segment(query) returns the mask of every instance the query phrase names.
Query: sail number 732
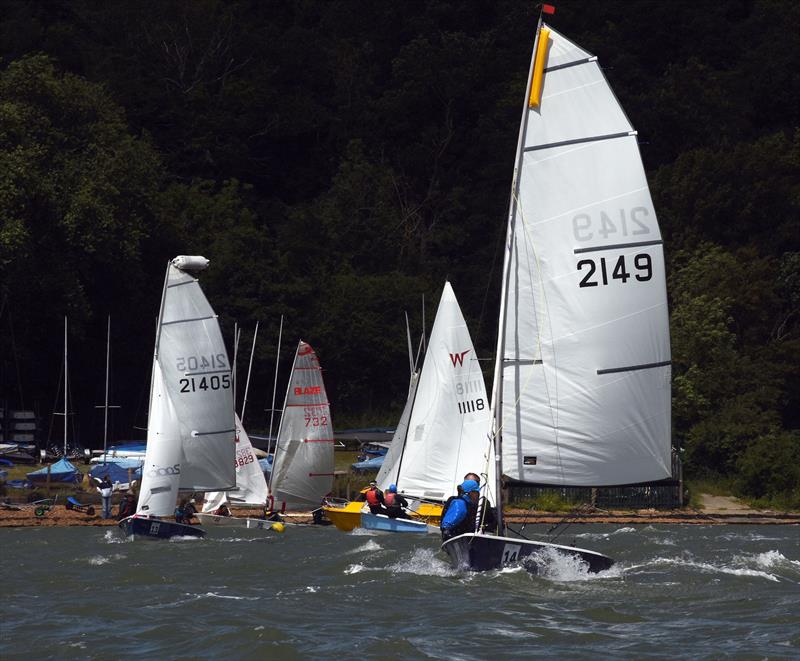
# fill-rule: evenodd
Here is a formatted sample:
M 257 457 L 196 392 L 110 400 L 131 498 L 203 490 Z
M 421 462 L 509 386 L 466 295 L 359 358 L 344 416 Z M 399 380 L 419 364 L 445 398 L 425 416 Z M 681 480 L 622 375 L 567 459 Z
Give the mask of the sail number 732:
M 605 257 L 597 259 L 583 259 L 577 262 L 577 270 L 584 273 L 578 287 L 595 287 L 601 284 L 608 285 L 610 280 L 618 280 L 625 284 L 632 277 L 639 281 L 649 281 L 653 276 L 652 259 L 648 253 L 634 255 L 632 262 L 633 272 L 629 271 L 630 263 L 626 263 L 625 255 L 620 255 L 612 266 L 613 258 L 607 261 Z

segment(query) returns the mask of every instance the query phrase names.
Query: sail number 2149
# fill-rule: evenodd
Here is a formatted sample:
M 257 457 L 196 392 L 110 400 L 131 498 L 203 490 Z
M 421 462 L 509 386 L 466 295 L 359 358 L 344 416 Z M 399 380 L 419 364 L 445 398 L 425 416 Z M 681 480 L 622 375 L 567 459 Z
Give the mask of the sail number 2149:
M 651 256 L 646 253 L 634 255 L 632 262 L 626 262 L 625 255 L 619 256 L 615 262 L 611 259 L 607 261 L 605 257 L 597 259 L 581 259 L 577 264 L 577 271 L 583 275 L 578 287 L 595 287 L 599 285 L 608 285 L 611 280 L 618 280 L 625 284 L 630 278 L 634 278 L 638 281 L 649 281 L 653 274 Z

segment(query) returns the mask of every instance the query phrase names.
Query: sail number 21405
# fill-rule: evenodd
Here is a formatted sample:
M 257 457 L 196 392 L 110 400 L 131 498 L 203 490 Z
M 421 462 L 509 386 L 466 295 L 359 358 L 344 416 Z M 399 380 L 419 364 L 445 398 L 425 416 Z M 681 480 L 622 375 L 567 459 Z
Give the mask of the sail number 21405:
M 649 254 L 643 253 L 634 256 L 631 262 L 626 262 L 625 255 L 620 255 L 614 263 L 612 259 L 607 261 L 605 257 L 597 259 L 581 259 L 577 264 L 577 271 L 583 275 L 578 287 L 595 287 L 599 285 L 608 285 L 610 281 L 616 280 L 626 283 L 631 277 L 638 281 L 650 281 L 653 275 L 652 260 Z

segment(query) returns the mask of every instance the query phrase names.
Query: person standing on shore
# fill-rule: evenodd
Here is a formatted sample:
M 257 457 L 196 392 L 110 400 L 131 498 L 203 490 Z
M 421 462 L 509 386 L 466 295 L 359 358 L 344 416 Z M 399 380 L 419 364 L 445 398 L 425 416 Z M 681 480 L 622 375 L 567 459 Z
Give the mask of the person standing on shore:
M 111 504 L 113 492 L 113 485 L 108 474 L 106 474 L 100 482 L 97 488 L 100 493 L 102 505 L 102 519 L 108 519 L 112 517 L 111 509 Z

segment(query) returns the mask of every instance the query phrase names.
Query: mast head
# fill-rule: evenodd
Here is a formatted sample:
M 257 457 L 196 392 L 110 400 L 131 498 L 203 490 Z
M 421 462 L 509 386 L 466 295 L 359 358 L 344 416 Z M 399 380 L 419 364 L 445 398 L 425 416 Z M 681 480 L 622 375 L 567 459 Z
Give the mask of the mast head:
M 206 269 L 210 263 L 208 259 L 202 256 L 195 256 L 179 255 L 172 260 L 171 264 L 182 271 L 193 272 L 198 272 Z

